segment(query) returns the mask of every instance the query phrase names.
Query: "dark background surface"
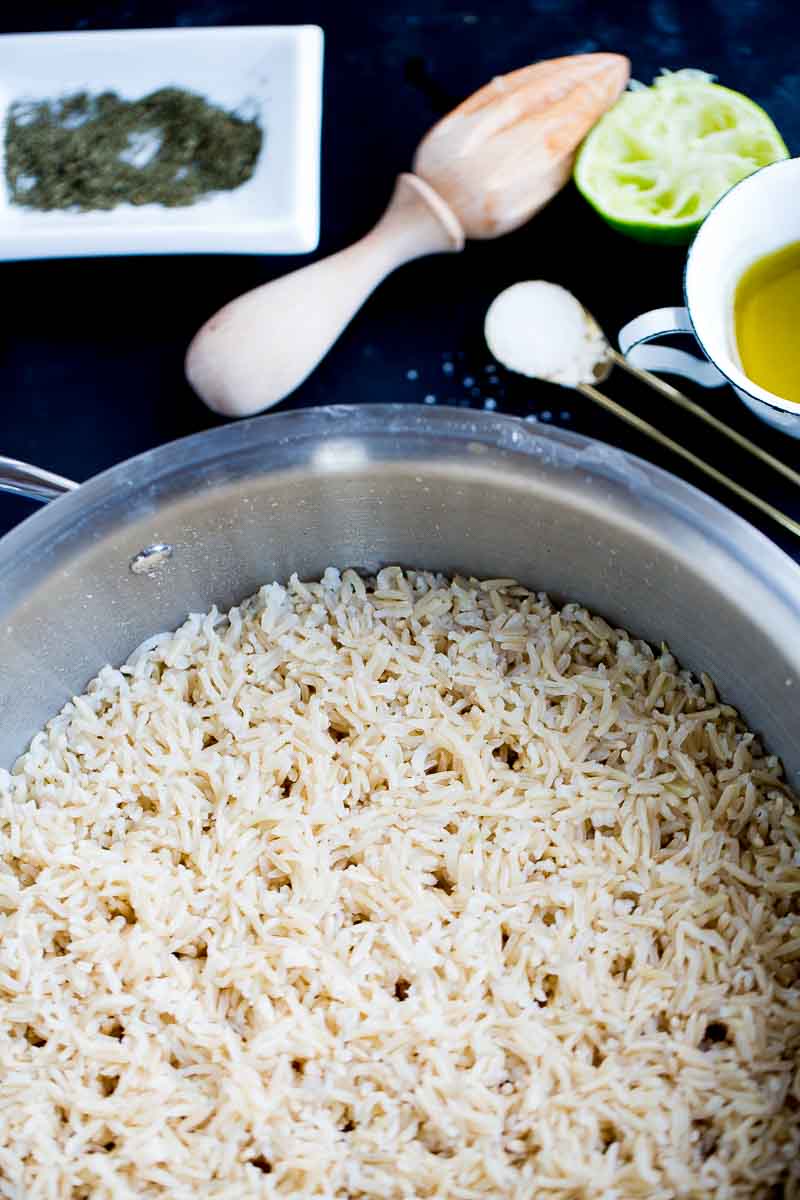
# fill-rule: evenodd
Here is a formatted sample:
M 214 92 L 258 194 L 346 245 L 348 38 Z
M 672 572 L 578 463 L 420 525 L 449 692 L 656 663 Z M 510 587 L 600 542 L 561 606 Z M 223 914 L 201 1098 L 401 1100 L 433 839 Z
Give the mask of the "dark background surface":
M 319 23 L 326 35 L 320 255 L 338 249 L 367 230 L 388 199 L 396 172 L 409 166 L 414 147 L 433 121 L 490 78 L 540 58 L 603 49 L 629 54 L 634 76 L 647 82 L 663 67 L 699 66 L 752 97 L 770 112 L 793 153 L 800 153 L 800 14 L 784 0 L 654 0 L 650 3 L 579 0 L 374 0 L 284 0 L 280 4 L 248 0 L 135 0 L 92 4 L 86 0 L 28 0 L 0 10 L 0 32 L 230 24 Z M 0 451 L 81 480 L 133 454 L 217 423 L 182 380 L 185 346 L 202 321 L 232 296 L 311 259 L 226 257 L 112 258 L 2 264 L 3 322 L 0 344 Z M 647 308 L 680 302 L 683 251 L 637 245 L 609 231 L 570 187 L 524 229 L 497 241 L 470 244 L 461 256 L 425 260 L 405 267 L 380 288 L 321 367 L 284 406 L 386 401 L 454 403 L 482 408 L 488 399 L 504 411 L 565 425 L 641 454 L 714 492 L 682 464 L 566 390 L 485 372 L 490 360 L 481 336 L 484 312 L 497 291 L 522 278 L 549 278 L 574 290 L 613 336 L 624 322 Z M 615 394 L 744 483 L 800 518 L 800 499 L 789 486 L 707 430 L 623 379 L 612 378 Z M 800 443 L 772 432 L 748 413 L 729 388 L 701 393 L 702 402 L 794 465 L 800 465 Z M 716 493 L 800 559 L 798 543 L 717 489 Z M 0 534 L 32 511 L 34 505 L 0 494 Z

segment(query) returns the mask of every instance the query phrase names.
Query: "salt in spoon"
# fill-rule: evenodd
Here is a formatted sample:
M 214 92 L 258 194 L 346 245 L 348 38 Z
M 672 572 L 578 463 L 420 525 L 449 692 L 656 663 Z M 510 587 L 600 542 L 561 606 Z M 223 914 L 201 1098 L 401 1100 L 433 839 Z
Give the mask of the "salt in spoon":
M 666 398 L 684 408 L 799 486 L 800 475 L 650 372 L 634 366 L 613 349 L 598 323 L 578 299 L 561 286 L 543 281 L 527 281 L 514 285 L 498 295 L 487 312 L 484 329 L 487 344 L 494 357 L 510 370 L 530 377 L 572 388 L 683 459 L 800 538 L 800 523 L 762 499 L 631 411 L 605 395 L 596 387 L 605 381 L 617 364 Z

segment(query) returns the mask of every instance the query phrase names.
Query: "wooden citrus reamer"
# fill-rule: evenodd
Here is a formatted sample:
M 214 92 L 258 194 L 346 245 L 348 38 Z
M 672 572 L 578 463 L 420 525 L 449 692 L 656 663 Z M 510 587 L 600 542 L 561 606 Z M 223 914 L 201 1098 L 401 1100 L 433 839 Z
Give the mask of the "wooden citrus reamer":
M 227 416 L 247 416 L 272 406 L 291 392 L 311 373 L 376 286 L 398 266 L 429 253 L 461 251 L 466 238 L 495 238 L 524 224 L 557 193 L 570 177 L 575 150 L 592 126 L 615 101 L 628 80 L 629 60 L 617 54 L 597 53 L 547 60 L 494 79 L 432 128 L 416 150 L 412 173 L 400 174 L 389 206 L 375 227 L 360 241 L 340 252 L 246 293 L 221 309 L 198 331 L 187 352 L 186 373 L 191 385 L 210 408 Z

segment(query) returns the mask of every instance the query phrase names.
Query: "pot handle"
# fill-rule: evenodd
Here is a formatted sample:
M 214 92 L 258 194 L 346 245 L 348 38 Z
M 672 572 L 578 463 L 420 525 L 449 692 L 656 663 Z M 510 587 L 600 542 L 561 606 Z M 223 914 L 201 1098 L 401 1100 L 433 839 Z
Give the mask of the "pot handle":
M 0 456 L 0 491 L 23 496 L 36 501 L 45 502 L 49 501 L 78 488 L 79 484 L 66 478 L 29 464 L 11 458 Z
M 722 386 L 729 381 L 708 359 L 675 348 L 648 346 L 650 341 L 676 334 L 695 335 L 687 308 L 680 307 L 666 307 L 645 313 L 627 323 L 619 332 L 618 343 L 622 354 L 631 364 L 650 371 L 678 374 L 706 388 Z

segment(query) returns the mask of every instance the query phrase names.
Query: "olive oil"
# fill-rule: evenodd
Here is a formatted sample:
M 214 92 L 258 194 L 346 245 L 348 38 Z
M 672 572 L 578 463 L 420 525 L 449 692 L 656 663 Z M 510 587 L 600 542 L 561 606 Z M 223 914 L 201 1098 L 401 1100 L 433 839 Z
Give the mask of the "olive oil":
M 743 275 L 736 290 L 734 305 L 735 336 L 743 369 L 750 380 L 781 398 L 800 404 L 800 242 L 795 242 L 756 261 Z

